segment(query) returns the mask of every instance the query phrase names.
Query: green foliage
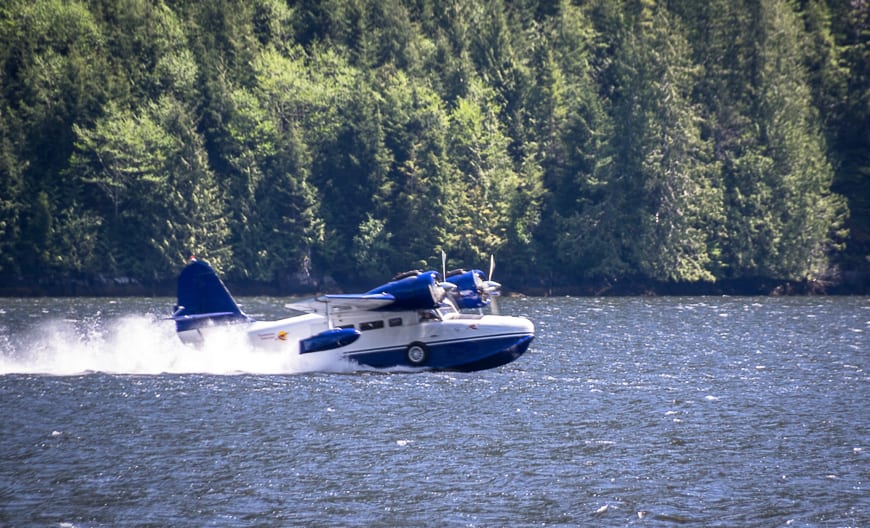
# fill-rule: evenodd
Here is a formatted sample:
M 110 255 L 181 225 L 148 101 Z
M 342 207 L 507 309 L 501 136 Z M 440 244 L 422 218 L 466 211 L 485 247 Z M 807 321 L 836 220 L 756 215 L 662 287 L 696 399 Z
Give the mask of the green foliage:
M 240 275 L 262 281 L 283 280 L 306 268 L 313 245 L 323 237 L 315 210 L 317 202 L 308 180 L 311 162 L 306 148 L 299 136 L 309 120 L 318 120 L 317 114 L 331 109 L 327 96 L 311 90 L 302 60 L 292 60 L 270 49 L 260 55 L 254 63 L 255 83 L 252 91 L 237 89 L 228 95 L 233 109 L 227 122 L 228 137 L 225 153 L 235 175 L 228 183 L 231 199 L 228 205 L 235 227 L 233 237 L 236 254 L 235 268 Z
M 230 277 L 286 285 L 331 274 L 340 281 L 373 281 L 421 264 L 439 266 L 442 248 L 456 265 L 485 267 L 490 254 L 498 254 L 500 276 L 551 281 L 647 279 L 674 283 L 756 277 L 820 281 L 836 275 L 836 265 L 865 268 L 870 229 L 866 5 L 822 0 L 531 1 L 331 0 L 218 0 L 211 2 L 148 0 L 11 0 L 0 6 L 0 281 L 38 277 L 121 275 L 144 281 L 171 279 L 191 252 L 209 260 Z
M 690 50 L 681 28 L 661 6 L 642 10 L 633 30 L 626 34 L 615 66 L 619 80 L 615 102 L 615 136 L 623 138 L 616 157 L 617 188 L 619 195 L 611 198 L 627 216 L 627 221 L 612 238 L 623 241 L 631 265 L 646 276 L 663 281 L 687 281 L 712 280 L 710 246 L 723 206 L 718 180 L 718 167 L 712 163 L 711 145 L 701 137 L 700 126 L 702 120 L 700 109 L 691 99 L 698 73 L 691 61 Z
M 386 180 L 378 191 L 376 213 L 383 217 L 392 247 L 379 263 L 387 269 L 411 269 L 422 258 L 435 257 L 437 250 L 442 248 L 451 230 L 455 208 L 452 200 L 453 180 L 458 176 L 447 155 L 449 116 L 442 99 L 426 86 L 414 82 L 402 73 L 384 74 L 378 88 L 384 135 L 383 147 L 392 154 Z
M 734 275 L 771 276 L 798 280 L 822 278 L 828 271 L 830 252 L 838 241 L 836 235 L 842 224 L 844 207 L 841 198 L 830 193 L 833 173 L 826 149 L 817 109 L 811 105 L 811 93 L 801 51 L 800 23 L 790 5 L 784 2 L 770 2 L 760 5 L 750 29 L 757 43 L 747 55 L 754 66 L 753 82 L 739 95 L 757 124 L 746 130 L 737 151 L 725 161 L 727 190 L 732 199 L 728 213 L 726 249 Z
M 201 138 L 197 134 L 189 112 L 173 96 L 165 96 L 137 111 L 111 109 L 90 129 L 74 127 L 78 137 L 77 152 L 71 159 L 70 170 L 79 175 L 83 183 L 94 187 L 107 205 L 99 208 L 106 211 L 107 271 L 131 270 L 143 278 L 156 279 L 171 273 L 188 254 L 205 251 L 219 267 L 227 251 L 222 249 L 227 230 L 222 211 L 223 197 L 218 191 L 214 176 L 208 168 Z
M 0 274 L 15 274 L 20 272 L 17 261 L 16 243 L 20 240 L 21 214 L 23 207 L 23 175 L 26 165 L 18 159 L 10 138 L 10 127 L 8 121 L 2 118 L 9 113 L 4 112 L 0 117 L 0 192 L 0 237 Z
M 508 229 L 513 220 L 507 216 L 521 181 L 508 154 L 509 138 L 501 128 L 498 116 L 501 110 L 496 101 L 496 93 L 478 81 L 471 86 L 468 96 L 459 99 L 450 117 L 448 149 L 453 153 L 449 160 L 457 166 L 458 181 L 454 183 L 455 193 L 450 197 L 449 206 L 454 211 L 445 243 L 460 259 L 472 263 L 482 263 L 487 261 L 488 256 L 500 250 L 506 244 Z

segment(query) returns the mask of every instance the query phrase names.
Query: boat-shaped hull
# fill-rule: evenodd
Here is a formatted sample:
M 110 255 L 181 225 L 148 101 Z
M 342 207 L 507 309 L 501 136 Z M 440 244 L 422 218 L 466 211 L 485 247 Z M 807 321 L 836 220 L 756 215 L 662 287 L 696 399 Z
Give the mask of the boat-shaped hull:
M 366 365 L 373 368 L 394 368 L 401 367 L 468 372 L 490 369 L 507 364 L 517 359 L 526 352 L 534 336 L 521 336 L 519 337 L 497 337 L 475 341 L 462 341 L 443 343 L 432 343 L 427 345 L 429 356 L 425 365 L 414 364 L 407 359 L 407 347 L 396 347 L 384 350 L 363 351 L 345 356 L 362 365 Z
M 421 337 L 408 343 L 390 344 L 374 347 L 366 347 L 362 343 L 356 351 L 352 344 L 343 356 L 360 364 L 375 368 L 393 368 L 398 367 L 421 368 L 433 370 L 474 371 L 498 367 L 514 361 L 527 351 L 533 338 L 533 327 L 505 329 L 488 332 L 480 327 L 472 328 L 474 323 L 460 323 L 465 328 L 454 329 L 451 321 L 425 323 L 427 334 L 433 326 L 442 325 L 435 331 L 437 335 Z

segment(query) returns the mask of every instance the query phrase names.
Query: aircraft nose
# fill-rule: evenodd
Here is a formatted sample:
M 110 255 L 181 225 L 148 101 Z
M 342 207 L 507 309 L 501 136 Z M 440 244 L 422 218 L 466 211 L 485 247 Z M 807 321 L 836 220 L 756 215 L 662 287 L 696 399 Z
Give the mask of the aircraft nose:
M 525 317 L 513 316 L 486 316 L 482 321 L 490 329 L 503 333 L 524 334 L 534 336 L 535 328 L 534 323 Z
M 515 327 L 517 331 L 534 335 L 535 330 L 534 323 L 530 320 L 524 317 L 515 317 Z
M 525 322 L 525 327 L 530 334 L 534 334 L 535 332 L 535 328 L 534 324 L 531 320 L 523 318 Z

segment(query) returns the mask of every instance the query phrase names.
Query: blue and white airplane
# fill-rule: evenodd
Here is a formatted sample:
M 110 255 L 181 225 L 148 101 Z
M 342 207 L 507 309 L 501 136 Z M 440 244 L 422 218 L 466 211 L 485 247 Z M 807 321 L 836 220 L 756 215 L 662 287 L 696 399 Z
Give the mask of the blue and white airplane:
M 233 325 L 246 333 L 254 344 L 287 354 L 330 354 L 332 358 L 350 360 L 368 368 L 385 369 L 408 368 L 419 370 L 475 371 L 497 367 L 513 361 L 525 353 L 534 337 L 534 324 L 526 318 L 486 314 L 481 310 L 499 294 L 500 284 L 487 280 L 481 270 L 451 272 L 444 281 L 437 271 L 409 272 L 363 294 L 322 295 L 312 299 L 285 305 L 290 309 L 307 313 L 275 321 L 255 321 L 241 310 L 211 266 L 203 261 L 191 259 L 178 277 L 178 301 L 171 319 L 175 321 L 178 336 L 184 343 L 202 343 L 210 330 L 218 326 Z

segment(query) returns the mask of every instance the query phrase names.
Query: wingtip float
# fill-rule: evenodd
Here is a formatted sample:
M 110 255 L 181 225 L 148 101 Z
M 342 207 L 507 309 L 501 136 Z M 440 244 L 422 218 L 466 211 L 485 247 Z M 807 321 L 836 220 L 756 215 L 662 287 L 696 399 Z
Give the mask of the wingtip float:
M 512 362 L 525 353 L 534 337 L 534 324 L 526 318 L 485 314 L 481 310 L 468 314 L 467 309 L 479 309 L 490 304 L 501 285 L 488 280 L 480 270 L 450 272 L 444 281 L 436 271 L 416 271 L 403 274 L 389 282 L 362 294 L 325 295 L 287 305 L 290 309 L 307 313 L 273 321 L 257 321 L 244 313 L 210 265 L 201 260 L 191 259 L 178 277 L 178 301 L 171 319 L 175 321 L 178 336 L 184 343 L 201 343 L 212 328 L 230 324 L 246 333 L 254 344 L 287 354 L 332 354 L 337 358 L 349 359 L 367 368 L 390 369 L 406 367 L 424 370 L 475 371 L 493 368 Z

